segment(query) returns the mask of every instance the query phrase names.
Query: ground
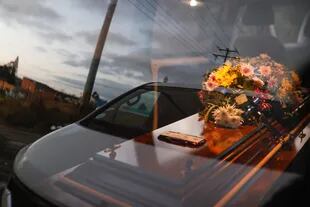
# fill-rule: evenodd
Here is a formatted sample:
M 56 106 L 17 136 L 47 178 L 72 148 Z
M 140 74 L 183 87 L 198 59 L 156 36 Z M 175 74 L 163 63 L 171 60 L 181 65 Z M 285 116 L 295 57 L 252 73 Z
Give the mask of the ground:
M 43 135 L 28 132 L 24 130 L 12 128 L 4 125 L 0 125 L 0 189 L 4 186 L 9 178 L 10 174 L 12 171 L 13 161 L 15 156 L 19 149 L 20 149 L 24 146 L 33 142 L 42 136 Z

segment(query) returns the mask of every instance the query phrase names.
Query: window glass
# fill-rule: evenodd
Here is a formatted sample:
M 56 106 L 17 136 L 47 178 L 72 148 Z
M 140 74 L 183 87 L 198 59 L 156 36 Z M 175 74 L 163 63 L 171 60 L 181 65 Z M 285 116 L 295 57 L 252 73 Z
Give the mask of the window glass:
M 116 134 L 125 137 L 131 138 L 164 126 L 199 112 L 201 110 L 202 106 L 197 94 L 198 89 L 192 89 L 168 87 L 160 87 L 156 90 L 152 87 L 143 87 L 145 88 L 140 88 L 127 95 L 104 109 L 89 120 L 87 126 L 88 126 L 97 130 L 112 134 Z M 157 111 L 155 119 L 154 117 L 155 105 Z M 154 120 L 156 120 L 156 125 L 154 125 Z

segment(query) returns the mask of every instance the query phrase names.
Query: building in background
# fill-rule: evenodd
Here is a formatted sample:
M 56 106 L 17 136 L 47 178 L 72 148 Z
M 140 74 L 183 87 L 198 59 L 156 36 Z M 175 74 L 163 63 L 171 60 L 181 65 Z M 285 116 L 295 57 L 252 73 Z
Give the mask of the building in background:
M 5 91 L 10 91 L 14 89 L 15 87 L 15 85 L 9 83 L 5 80 L 0 80 L 0 90 Z
M 26 77 L 24 77 L 21 81 L 21 90 L 27 93 L 28 94 L 39 94 L 40 98 L 44 99 L 45 100 L 54 100 L 56 96 L 59 92 L 42 83 L 39 82 Z

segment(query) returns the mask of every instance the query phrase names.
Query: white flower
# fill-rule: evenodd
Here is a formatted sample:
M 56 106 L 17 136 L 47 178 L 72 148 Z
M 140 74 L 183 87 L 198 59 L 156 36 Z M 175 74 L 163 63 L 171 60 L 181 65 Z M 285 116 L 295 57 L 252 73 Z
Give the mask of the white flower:
M 220 107 L 213 112 L 213 114 L 212 114 L 216 124 L 224 127 L 233 128 L 237 128 L 242 125 L 243 121 L 241 114 L 244 112 L 241 110 L 236 108 L 235 105 L 233 105 L 227 104 L 227 105 Z
M 242 125 L 243 121 L 242 117 L 238 116 L 230 116 L 229 119 L 229 127 L 232 128 L 237 128 Z

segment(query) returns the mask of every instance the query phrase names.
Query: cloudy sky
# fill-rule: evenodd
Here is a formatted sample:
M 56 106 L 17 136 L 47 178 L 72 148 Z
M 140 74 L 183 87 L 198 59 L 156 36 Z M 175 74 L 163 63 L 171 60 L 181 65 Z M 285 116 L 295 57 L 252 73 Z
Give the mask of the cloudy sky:
M 108 0 L 22 0 L 0 0 L 0 29 L 1 33 L 0 40 L 0 64 L 6 63 L 20 56 L 20 61 L 18 75 L 21 77 L 26 76 L 47 84 L 59 90 L 80 95 L 82 91 L 86 78 L 99 31 L 105 15 Z M 192 18 L 188 15 L 184 17 L 184 10 L 189 9 L 188 5 L 175 0 L 168 1 L 158 0 L 157 4 L 152 1 L 126 0 L 120 0 L 116 10 L 102 58 L 95 86 L 95 90 L 99 92 L 105 98 L 110 99 L 131 88 L 151 80 L 150 63 L 151 58 L 155 56 L 167 58 L 173 54 L 189 53 L 205 51 L 209 43 L 204 44 L 195 38 L 202 34 L 198 26 L 192 23 Z M 171 79 L 177 79 L 183 76 L 176 74 Z M 172 13 L 166 12 L 173 7 L 176 12 Z M 200 71 L 195 77 L 201 77 Z M 171 20 L 179 17 L 178 21 Z
M 1 49 L 0 58 L 0 63 L 5 63 L 12 60 L 18 55 L 20 58 L 20 67 L 18 73 L 21 77 L 26 76 L 44 82 L 55 88 L 79 95 L 84 84 L 96 42 L 97 36 L 105 15 L 107 4 L 105 0 L 93 0 L 89 1 L 79 0 L 55 0 L 51 1 L 45 0 L 0 0 L 0 29 L 1 33 L 0 44 Z M 148 80 L 141 72 L 124 70 L 116 71 L 113 67 L 113 62 L 116 56 L 124 56 L 134 51 L 143 50 L 141 39 L 136 32 L 134 37 L 129 36 L 131 28 L 126 25 L 130 24 L 123 19 L 121 23 L 118 17 L 118 12 L 124 12 L 120 3 L 108 38 L 105 52 L 96 83 L 96 90 L 103 90 L 103 88 L 110 87 L 103 95 L 110 98 L 127 89 Z M 124 10 L 130 16 L 130 11 Z M 135 25 L 135 30 L 139 28 Z
M 119 0 L 104 50 L 95 85 L 95 89 L 106 99 L 110 99 L 142 83 L 152 81 L 151 70 L 151 60 L 162 58 L 193 56 L 202 56 L 208 59 L 212 58 L 212 52 L 216 51 L 216 46 L 229 47 L 229 29 L 219 25 L 218 20 L 214 14 L 221 12 L 217 2 L 200 8 L 191 8 L 181 0 Z M 26 76 L 40 81 L 65 92 L 80 95 L 83 89 L 98 35 L 107 9 L 108 0 L 0 0 L 0 64 L 6 63 L 20 56 L 20 61 L 18 75 L 21 77 Z M 170 81 L 182 82 L 186 81 L 199 82 L 205 70 L 213 61 L 207 63 L 184 65 L 180 67 L 165 67 L 169 69 L 159 75 L 160 80 L 167 76 Z
M 20 60 L 18 75 L 21 77 L 26 76 L 48 84 L 52 87 L 70 93 L 81 95 L 96 42 L 107 8 L 107 0 L 22 0 L 0 0 L 0 29 L 1 33 L 0 42 L 0 64 L 8 62 L 19 56 Z M 205 52 L 210 45 L 210 41 L 198 41 L 199 36 L 203 36 L 202 40 L 206 40 L 214 31 L 203 33 L 197 24 L 193 24 L 194 15 L 188 13 L 184 18 L 184 14 L 190 7 L 176 0 L 166 1 L 158 0 L 157 4 L 152 1 L 120 0 L 115 13 L 105 47 L 94 89 L 108 100 L 133 87 L 152 80 L 150 66 L 151 58 L 157 57 L 164 58 L 179 54 L 198 53 Z M 201 67 L 195 68 L 193 73 L 185 72 L 189 75 L 192 74 L 199 79 L 203 73 Z M 183 79 L 183 75 L 179 72 L 171 75 L 168 79 Z M 174 7 L 175 13 L 166 11 Z M 224 41 L 223 34 L 220 38 Z M 166 76 L 161 74 L 160 78 Z M 179 19 L 178 21 L 172 19 Z

